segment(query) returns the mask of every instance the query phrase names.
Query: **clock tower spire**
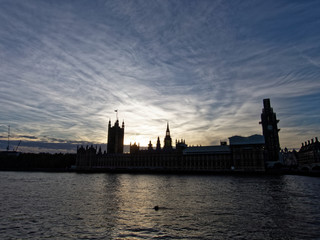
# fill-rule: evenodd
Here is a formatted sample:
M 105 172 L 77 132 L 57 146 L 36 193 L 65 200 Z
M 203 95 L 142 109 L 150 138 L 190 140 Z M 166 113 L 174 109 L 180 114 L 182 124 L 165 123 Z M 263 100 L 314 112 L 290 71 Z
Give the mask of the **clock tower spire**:
M 267 153 L 267 160 L 270 161 L 278 161 L 279 159 L 279 155 L 280 147 L 278 131 L 279 133 L 280 129 L 278 129 L 277 124 L 279 121 L 276 117 L 276 113 L 274 113 L 270 103 L 270 99 L 264 99 L 263 102 L 264 108 L 262 109 L 261 120 L 260 124 L 262 124 L 263 135 L 265 140 L 265 145 Z
M 172 148 L 172 140 L 170 135 L 169 124 L 167 121 L 166 137 L 165 135 L 164 144 L 164 150 L 171 150 Z

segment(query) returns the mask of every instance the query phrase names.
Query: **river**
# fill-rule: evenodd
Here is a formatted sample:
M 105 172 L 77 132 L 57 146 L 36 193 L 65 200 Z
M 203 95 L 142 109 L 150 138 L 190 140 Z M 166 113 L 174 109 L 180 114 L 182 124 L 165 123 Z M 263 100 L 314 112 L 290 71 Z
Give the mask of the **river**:
M 320 178 L 288 175 L 280 176 L 244 176 L 176 175 L 116 174 L 43 173 L 39 172 L 0 172 L 0 239 L 161 239 L 320 239 Z M 154 210 L 154 206 L 159 206 L 159 211 Z

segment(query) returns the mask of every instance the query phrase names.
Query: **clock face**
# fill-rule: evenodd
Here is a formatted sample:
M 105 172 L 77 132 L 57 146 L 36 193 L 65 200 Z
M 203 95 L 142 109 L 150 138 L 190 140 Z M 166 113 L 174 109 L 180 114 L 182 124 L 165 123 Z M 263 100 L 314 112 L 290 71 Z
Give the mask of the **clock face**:
M 270 132 L 273 128 L 272 125 L 268 125 L 267 127 L 269 131 L 270 129 Z

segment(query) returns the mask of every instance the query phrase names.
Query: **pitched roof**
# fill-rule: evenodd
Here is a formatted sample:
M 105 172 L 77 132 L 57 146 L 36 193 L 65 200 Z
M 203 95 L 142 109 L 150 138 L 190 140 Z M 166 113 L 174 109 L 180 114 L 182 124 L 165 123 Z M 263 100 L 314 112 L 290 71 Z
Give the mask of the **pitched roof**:
M 260 144 L 264 144 L 265 142 L 264 137 L 265 136 L 256 134 L 248 137 L 236 136 L 230 137 L 229 140 L 230 145 L 247 145 Z

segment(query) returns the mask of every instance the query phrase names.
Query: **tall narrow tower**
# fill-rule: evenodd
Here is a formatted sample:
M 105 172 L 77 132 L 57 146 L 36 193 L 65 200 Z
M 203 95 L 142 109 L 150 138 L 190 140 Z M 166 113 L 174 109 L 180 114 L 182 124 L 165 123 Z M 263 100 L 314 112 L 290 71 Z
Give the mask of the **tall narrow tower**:
M 159 151 L 161 150 L 161 146 L 159 136 L 157 139 L 156 150 Z
M 170 135 L 169 124 L 168 122 L 167 124 L 166 135 L 164 139 L 164 150 L 171 150 L 172 148 L 172 140 Z
M 108 154 L 123 153 L 124 139 L 124 122 L 122 122 L 122 127 L 119 126 L 119 122 L 118 119 L 117 119 L 113 127 L 111 127 L 111 122 L 109 119 L 108 130 L 108 137 L 107 152 Z
M 261 120 L 260 124 L 262 124 L 262 128 L 265 141 L 265 145 L 267 154 L 267 160 L 270 161 L 278 161 L 279 159 L 279 155 L 280 147 L 278 131 L 279 133 L 280 129 L 278 129 L 277 124 L 279 121 L 276 117 L 276 113 L 273 112 L 273 108 L 271 108 L 270 99 L 264 99 L 263 102 L 264 108 L 262 109 Z

